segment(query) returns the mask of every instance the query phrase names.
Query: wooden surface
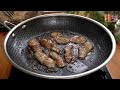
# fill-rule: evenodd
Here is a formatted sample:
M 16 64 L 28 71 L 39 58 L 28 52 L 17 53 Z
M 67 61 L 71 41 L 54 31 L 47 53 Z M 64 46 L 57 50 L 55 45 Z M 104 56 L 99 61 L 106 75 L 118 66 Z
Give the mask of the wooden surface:
M 6 33 L 7 32 L 0 32 L 0 79 L 8 79 L 11 69 L 12 66 L 8 61 L 4 53 L 3 48 L 3 43 Z M 116 50 L 115 54 L 111 60 L 107 65 L 107 67 L 109 71 L 109 72 L 111 75 L 113 79 L 120 79 L 120 44 L 117 44 Z
M 113 79 L 120 79 L 120 44 L 117 44 L 116 49 L 116 51 L 113 57 L 109 63 L 107 65 L 108 70 L 110 73 Z
M 4 53 L 3 46 L 4 39 L 6 34 L 6 32 L 0 32 L 0 79 L 7 79 L 9 76 L 12 65 L 9 63 Z

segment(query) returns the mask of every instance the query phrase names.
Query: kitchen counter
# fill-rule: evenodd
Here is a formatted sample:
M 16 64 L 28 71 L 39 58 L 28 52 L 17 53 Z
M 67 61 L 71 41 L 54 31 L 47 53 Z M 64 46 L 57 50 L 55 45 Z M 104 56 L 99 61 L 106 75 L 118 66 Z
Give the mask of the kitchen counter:
M 8 62 L 7 58 L 4 53 L 3 46 L 4 39 L 6 35 L 6 32 L 0 32 L 0 79 L 7 79 L 9 76 L 11 69 L 12 65 Z
M 107 64 L 107 68 L 110 73 L 110 75 L 111 75 L 113 79 L 120 79 L 120 44 L 117 44 L 116 49 L 116 51 L 113 57 L 112 56 L 112 60 Z
M 3 46 L 4 39 L 7 33 L 5 32 L 0 32 L 0 79 L 8 79 L 9 77 L 9 76 L 12 66 L 8 61 L 7 58 L 4 53 Z M 108 70 L 113 79 L 120 79 L 120 44 L 117 44 L 116 51 L 112 59 L 107 65 Z

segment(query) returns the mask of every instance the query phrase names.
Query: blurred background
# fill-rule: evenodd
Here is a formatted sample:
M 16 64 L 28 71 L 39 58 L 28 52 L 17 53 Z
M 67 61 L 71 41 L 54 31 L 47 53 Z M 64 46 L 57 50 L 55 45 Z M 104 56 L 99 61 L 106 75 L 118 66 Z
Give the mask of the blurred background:
M 45 14 L 49 14 L 54 12 L 55 13 L 64 13 L 73 14 L 80 15 L 91 18 L 101 23 L 107 27 L 114 35 L 117 42 L 118 43 L 120 43 L 120 32 L 119 25 L 120 27 L 119 22 L 116 26 L 116 24 L 120 18 L 120 11 L 14 11 L 14 14 L 11 19 L 4 11 L 0 11 L 0 21 L 2 24 L 2 21 L 6 21 L 6 20 L 16 24 L 26 19 L 36 16 Z

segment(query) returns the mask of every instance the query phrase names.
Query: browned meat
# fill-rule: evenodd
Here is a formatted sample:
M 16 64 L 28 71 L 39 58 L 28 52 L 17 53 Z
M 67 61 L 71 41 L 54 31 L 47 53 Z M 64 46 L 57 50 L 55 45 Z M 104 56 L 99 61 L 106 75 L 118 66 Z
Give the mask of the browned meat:
M 87 40 L 85 37 L 81 36 L 75 36 L 70 38 L 70 42 L 78 44 L 82 44 L 86 42 Z
M 51 58 L 53 58 L 56 62 L 57 67 L 64 67 L 65 65 L 64 61 L 63 61 L 62 57 L 61 57 L 56 53 L 52 51 L 50 53 Z
M 28 41 L 28 45 L 32 50 L 33 51 L 35 52 L 40 50 L 39 45 L 40 47 L 40 45 L 37 39 L 31 39 Z
M 29 47 L 31 48 L 33 52 L 41 51 L 40 50 L 40 46 L 33 46 Z
M 36 40 L 38 39 L 31 39 L 28 41 L 28 45 L 31 46 L 37 46 L 35 45 L 39 46 L 40 45 L 38 41 Z
M 33 50 L 31 51 L 34 51 L 34 55 L 37 60 L 41 62 L 40 63 L 48 67 L 49 68 L 54 68 L 55 66 L 55 61 L 47 56 L 46 54 L 42 53 L 41 49 L 40 51 L 40 46 L 39 42 L 35 39 L 32 39 L 28 41 L 28 43 L 29 47 Z
M 77 56 L 81 59 L 83 59 L 87 56 L 87 52 L 85 48 L 83 47 L 79 47 L 78 52 L 79 52 L 79 56 Z
M 78 56 L 80 59 L 84 59 L 87 55 L 94 47 L 92 43 L 88 41 L 87 42 L 87 38 L 83 36 L 74 36 L 69 38 L 64 36 L 62 33 L 56 32 L 52 32 L 51 35 L 52 39 L 44 38 L 43 38 L 39 40 L 35 39 L 37 38 L 31 39 L 28 41 L 28 46 L 32 49 L 34 57 L 42 64 L 49 68 L 55 68 L 57 66 L 59 68 L 65 67 L 65 63 L 63 58 L 59 55 L 60 51 L 59 47 L 58 49 L 56 43 L 59 44 L 67 44 L 69 43 L 69 45 L 66 45 L 64 49 L 65 53 L 64 56 L 65 60 L 69 65 L 70 63 L 76 54 L 74 54 L 74 50 L 76 51 L 73 47 L 74 46 L 73 43 L 76 45 L 76 44 L 78 45 L 77 50 L 78 48 L 78 52 L 77 52 Z M 46 48 L 48 50 L 44 50 L 44 52 L 43 52 L 40 46 L 42 46 Z M 72 43 L 70 43 L 68 42 L 72 42 Z M 80 44 L 80 48 L 79 46 Z
M 54 38 L 57 43 L 60 44 L 65 44 L 69 43 L 69 39 L 65 37 L 58 37 Z
M 87 53 L 88 52 L 94 48 L 92 43 L 88 41 L 83 44 L 83 46 L 87 49 Z
M 58 44 L 65 44 L 69 43 L 69 39 L 68 38 L 63 36 L 61 33 L 57 32 L 52 32 L 51 35 Z
M 64 48 L 65 50 L 65 59 L 67 63 L 71 63 L 70 62 L 72 59 L 72 50 L 73 46 L 72 45 L 68 45 Z
M 63 35 L 61 33 L 57 32 L 53 32 L 50 34 L 53 38 L 58 37 L 62 37 Z
M 84 59 L 87 55 L 93 48 L 93 44 L 90 42 L 88 41 L 84 43 L 82 47 L 79 48 L 79 57 L 80 59 Z
M 56 52 L 59 53 L 61 51 L 57 48 L 56 44 L 51 41 L 52 40 L 46 39 L 40 39 L 39 41 L 41 45 Z
M 56 62 L 54 60 L 50 58 L 45 54 L 40 51 L 38 51 L 34 53 L 35 58 L 42 64 L 48 67 L 49 68 L 55 68 L 55 64 Z

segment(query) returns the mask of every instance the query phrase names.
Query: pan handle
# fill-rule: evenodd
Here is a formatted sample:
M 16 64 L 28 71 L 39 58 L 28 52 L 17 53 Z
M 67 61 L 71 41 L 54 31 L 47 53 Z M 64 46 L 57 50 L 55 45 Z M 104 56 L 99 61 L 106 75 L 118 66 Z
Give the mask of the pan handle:
M 9 30 L 13 29 L 8 25 L 11 25 L 13 27 L 16 25 L 8 21 L 4 21 L 4 26 Z

